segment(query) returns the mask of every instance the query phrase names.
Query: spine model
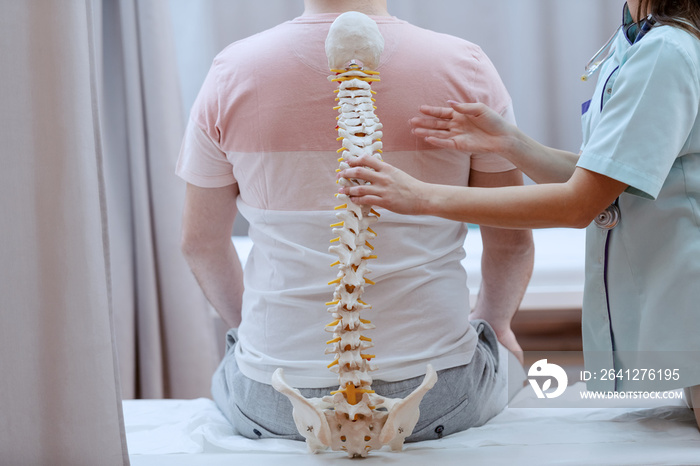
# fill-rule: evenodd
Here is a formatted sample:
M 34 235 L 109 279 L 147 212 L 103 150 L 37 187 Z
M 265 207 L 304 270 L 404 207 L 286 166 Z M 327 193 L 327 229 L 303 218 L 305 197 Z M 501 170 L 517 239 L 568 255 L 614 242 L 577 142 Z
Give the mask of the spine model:
M 405 439 L 411 434 L 419 418 L 419 405 L 424 395 L 437 381 L 436 371 L 429 364 L 422 385 L 404 399 L 385 398 L 376 394 L 371 388 L 372 379 L 368 372 L 375 369 L 369 362 L 375 356 L 363 352 L 373 346 L 372 340 L 363 334 L 375 326 L 360 316 L 360 312 L 371 307 L 361 299 L 366 285 L 375 284 L 366 276 L 370 271 L 367 267 L 368 260 L 377 259 L 370 241 L 377 236 L 370 226 L 379 219 L 379 214 L 370 207 L 355 205 L 347 196 L 338 194 L 340 205 L 336 207 L 337 222 L 332 225 L 334 236 L 329 251 L 339 258 L 331 266 L 338 266 L 337 278 L 328 283 L 335 286 L 332 300 L 326 304 L 334 320 L 325 329 L 333 334 L 325 353 L 335 355 L 328 367 L 338 374 L 339 389 L 322 398 L 307 399 L 285 382 L 282 369 L 277 369 L 272 378 L 272 386 L 292 402 L 295 425 L 312 453 L 329 447 L 336 451 L 345 451 L 351 457 L 365 457 L 369 451 L 388 445 L 394 450 L 401 450 Z M 371 83 L 379 80 L 376 70 L 384 42 L 375 22 L 361 13 L 350 12 L 340 15 L 332 25 L 325 44 L 330 70 L 336 74 L 329 79 L 338 83 L 337 98 L 339 115 L 337 119 L 338 139 L 342 144 L 339 170 L 348 167 L 347 160 L 366 154 L 381 159 L 382 126 L 374 112 L 375 108 Z M 357 180 L 340 179 L 339 183 L 346 186 L 361 183 Z
M 372 377 L 367 373 L 375 368 L 369 362 L 374 356 L 362 352 L 374 345 L 361 333 L 374 327 L 370 321 L 360 318 L 360 312 L 371 307 L 361 299 L 366 284 L 375 284 L 365 276 L 371 271 L 367 268 L 367 261 L 378 257 L 373 254 L 374 248 L 370 242 L 376 235 L 370 226 L 377 221 L 379 214 L 369 207 L 356 205 L 344 194 L 336 196 L 342 204 L 336 207 L 338 223 L 331 225 L 335 238 L 331 240 L 330 252 L 334 253 L 339 259 L 331 265 L 339 268 L 337 278 L 328 284 L 336 286 L 332 301 L 327 304 L 334 320 L 325 329 L 333 333 L 334 338 L 327 342 L 331 346 L 325 352 L 335 354 L 335 360 L 328 366 L 339 375 L 340 386 L 336 393 L 341 393 L 348 404 L 348 414 L 352 419 L 360 411 L 366 411 L 369 406 L 361 406 L 363 393 L 374 393 L 371 389 Z M 377 72 L 363 69 L 352 61 L 346 70 L 330 70 L 337 73 L 331 80 L 339 83 L 336 100 L 340 103 L 336 108 L 339 112 L 337 130 L 342 144 L 339 170 L 348 167 L 347 160 L 367 154 L 381 159 L 381 124 L 376 116 L 371 82 L 379 81 Z M 359 184 L 358 180 L 340 178 L 339 183 L 343 185 Z

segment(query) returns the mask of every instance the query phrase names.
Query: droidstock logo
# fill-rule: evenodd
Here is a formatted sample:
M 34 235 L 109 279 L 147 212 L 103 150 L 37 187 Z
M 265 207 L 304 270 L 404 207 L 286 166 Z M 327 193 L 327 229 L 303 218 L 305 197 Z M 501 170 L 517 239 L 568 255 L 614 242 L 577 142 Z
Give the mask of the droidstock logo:
M 568 383 L 568 378 L 566 372 L 559 365 L 548 363 L 546 359 L 542 359 L 535 362 L 530 368 L 528 372 L 528 380 L 534 390 L 537 397 L 541 399 L 546 398 L 555 398 L 563 394 L 567 387 Z M 546 392 L 551 388 L 552 382 L 552 378 L 557 381 L 557 386 L 554 391 Z M 538 379 L 545 379 L 542 385 L 539 384 Z

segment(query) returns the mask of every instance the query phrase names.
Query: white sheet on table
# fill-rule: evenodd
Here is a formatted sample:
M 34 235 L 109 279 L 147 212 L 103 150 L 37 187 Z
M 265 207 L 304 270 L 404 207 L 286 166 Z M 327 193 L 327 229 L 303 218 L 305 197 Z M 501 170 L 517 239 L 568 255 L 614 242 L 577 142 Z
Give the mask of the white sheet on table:
M 392 463 L 408 465 L 439 461 L 443 464 L 522 464 L 558 464 L 663 465 L 700 464 L 700 434 L 695 426 L 693 415 L 680 400 L 648 400 L 639 408 L 508 408 L 485 425 L 438 440 L 407 444 L 403 453 L 394 453 L 384 449 L 374 453 L 362 465 Z M 322 464 L 343 459 L 345 454 L 334 452 L 307 455 L 305 443 L 285 440 L 249 440 L 237 434 L 210 399 L 191 400 L 132 400 L 123 401 L 128 444 L 133 466 L 246 464 L 269 465 Z M 568 388 L 562 401 L 574 403 L 584 385 L 580 383 Z M 524 390 L 518 398 L 533 396 L 530 390 Z M 630 405 L 629 401 L 616 406 Z

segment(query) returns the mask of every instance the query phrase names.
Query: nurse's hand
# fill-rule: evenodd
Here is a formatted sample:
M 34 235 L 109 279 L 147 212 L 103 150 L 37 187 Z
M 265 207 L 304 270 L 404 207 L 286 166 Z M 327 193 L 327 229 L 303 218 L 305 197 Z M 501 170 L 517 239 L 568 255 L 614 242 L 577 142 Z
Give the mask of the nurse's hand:
M 386 163 L 368 155 L 347 161 L 351 168 L 345 169 L 337 174 L 337 178 L 356 179 L 370 182 L 370 185 L 346 186 L 340 188 L 338 192 L 350 196 L 352 202 L 361 205 L 369 205 L 381 207 L 401 214 L 416 215 L 422 215 L 426 197 L 429 191 L 429 185 L 414 178 L 402 171 Z
M 409 121 L 416 136 L 425 138 L 428 143 L 441 148 L 457 149 L 468 153 L 479 154 L 494 153 L 504 155 L 510 151 L 516 143 L 517 128 L 483 103 L 459 103 L 449 100 L 450 108 L 443 107 L 421 106 L 420 111 L 431 118 L 415 117 Z

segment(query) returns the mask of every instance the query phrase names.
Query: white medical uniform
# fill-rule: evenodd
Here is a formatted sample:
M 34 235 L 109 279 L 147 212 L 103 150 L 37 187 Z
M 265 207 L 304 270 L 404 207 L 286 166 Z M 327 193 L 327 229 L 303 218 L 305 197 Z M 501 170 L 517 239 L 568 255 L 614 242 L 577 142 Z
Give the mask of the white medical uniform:
M 632 46 L 621 29 L 614 43 L 614 53 L 601 69 L 598 85 L 589 106 L 584 103 L 582 153 L 577 166 L 629 184 L 629 188 L 619 197 L 620 223 L 609 231 L 590 225 L 587 232 L 586 282 L 583 307 L 583 333 L 586 369 L 596 374 L 588 389 L 619 390 L 641 389 L 658 390 L 700 384 L 700 190 L 700 40 L 677 27 L 657 26 Z M 603 369 L 614 369 L 616 377 L 603 376 Z M 648 370 L 655 370 L 654 380 L 650 380 Z

